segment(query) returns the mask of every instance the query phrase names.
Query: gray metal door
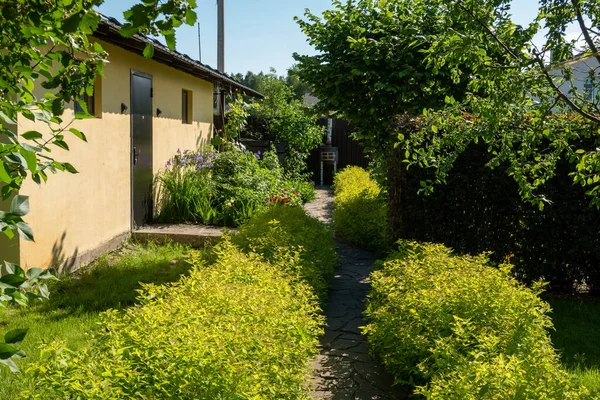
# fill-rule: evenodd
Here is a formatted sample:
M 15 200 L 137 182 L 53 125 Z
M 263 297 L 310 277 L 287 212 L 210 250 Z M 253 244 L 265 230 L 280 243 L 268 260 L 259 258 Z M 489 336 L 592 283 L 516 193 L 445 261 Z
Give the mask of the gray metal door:
M 152 217 L 153 202 L 152 189 L 153 178 L 152 143 L 153 139 L 152 110 L 152 76 L 147 74 L 132 70 L 131 75 L 131 124 L 132 146 L 132 205 L 133 225 L 139 227 L 151 221 Z

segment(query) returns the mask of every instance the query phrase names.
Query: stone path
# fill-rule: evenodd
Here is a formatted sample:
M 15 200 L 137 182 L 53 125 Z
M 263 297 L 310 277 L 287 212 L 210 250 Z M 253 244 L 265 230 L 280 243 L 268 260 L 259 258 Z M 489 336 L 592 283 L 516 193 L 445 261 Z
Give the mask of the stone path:
M 328 303 L 325 312 L 327 323 L 325 333 L 321 339 L 321 353 L 314 361 L 314 371 L 313 382 L 314 386 L 313 399 L 334 400 L 387 400 L 408 398 L 407 392 L 391 386 L 392 380 L 378 363 L 370 357 L 366 337 L 361 335 L 360 327 L 366 324 L 362 316 L 365 305 L 365 298 L 370 286 L 368 279 L 375 257 L 371 254 L 337 241 L 337 250 L 340 257 L 340 265 L 331 284 Z M 333 195 L 328 189 L 318 189 L 317 199 L 305 206 L 306 213 L 328 224 L 332 224 L 332 209 Z

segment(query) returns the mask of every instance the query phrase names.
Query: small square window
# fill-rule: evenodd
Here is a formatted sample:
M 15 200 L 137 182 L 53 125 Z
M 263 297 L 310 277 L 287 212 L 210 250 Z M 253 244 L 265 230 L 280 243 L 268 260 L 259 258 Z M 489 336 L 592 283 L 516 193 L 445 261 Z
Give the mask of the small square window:
M 90 115 L 95 115 L 95 95 L 90 96 L 86 93 L 80 97 L 80 99 L 75 101 L 75 113 L 81 113 L 85 112 L 84 107 L 83 109 L 82 103 L 86 105 L 87 111 Z
M 594 95 L 594 88 L 592 84 L 590 83 L 586 83 L 584 86 L 584 99 L 588 101 L 590 101 L 593 99 Z
M 85 93 L 77 100 L 75 100 L 74 105 L 74 109 L 75 113 L 81 113 L 85 112 L 82 106 L 82 102 L 86 106 L 88 114 L 100 118 L 102 114 L 101 107 L 101 102 L 102 96 L 101 85 L 102 81 L 100 76 L 98 76 L 94 84 L 94 90 L 91 96 Z
M 182 124 L 191 124 L 193 120 L 192 111 L 193 110 L 192 105 L 193 98 L 192 97 L 192 92 L 188 90 L 182 89 Z

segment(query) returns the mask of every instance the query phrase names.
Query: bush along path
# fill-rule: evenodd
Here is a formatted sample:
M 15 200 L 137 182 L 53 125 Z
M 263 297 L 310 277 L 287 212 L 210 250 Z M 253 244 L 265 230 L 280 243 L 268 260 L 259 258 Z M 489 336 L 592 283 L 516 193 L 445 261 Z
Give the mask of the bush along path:
M 367 399 L 374 400 L 401 399 L 408 398 L 408 391 L 403 391 L 392 387 L 393 379 L 386 373 L 381 365 L 370 356 L 366 337 L 362 335 L 359 327 L 366 325 L 362 315 L 365 305 L 365 298 L 370 288 L 369 275 L 376 256 L 368 252 L 351 247 L 338 241 L 337 250 L 340 257 L 340 264 L 331 285 L 328 301 L 325 311 L 327 322 L 324 334 L 321 339 L 321 353 L 314 361 L 313 391 L 312 395 L 313 399 L 333 400 L 352 399 L 363 400 Z M 316 200 L 306 205 L 305 209 L 308 214 L 328 224 L 332 224 L 332 213 L 333 193 L 326 189 L 318 189 Z

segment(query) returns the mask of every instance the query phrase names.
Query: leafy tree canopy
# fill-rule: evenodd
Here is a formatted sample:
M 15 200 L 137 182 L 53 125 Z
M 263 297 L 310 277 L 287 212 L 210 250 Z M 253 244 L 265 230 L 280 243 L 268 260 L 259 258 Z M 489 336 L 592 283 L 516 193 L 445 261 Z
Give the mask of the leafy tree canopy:
M 298 100 L 302 100 L 306 93 L 311 93 L 312 89 L 310 85 L 302 80 L 299 75 L 298 65 L 293 65 L 287 72 L 287 76 L 280 76 L 275 69 L 271 68 L 269 73 L 260 72 L 258 74 L 248 71 L 245 75 L 241 73 L 234 74 L 232 77 L 241 83 L 249 87 L 262 93 L 266 90 L 266 87 L 271 81 L 276 80 L 286 83 L 289 88 L 293 91 L 294 98 Z
M 430 190 L 432 184 L 443 182 L 457 157 L 472 141 L 484 140 L 489 146 L 492 167 L 507 162 L 525 200 L 544 206 L 543 185 L 553 176 L 558 160 L 564 157 L 573 165 L 574 182 L 587 186 L 594 202 L 600 204 L 599 96 L 584 93 L 578 87 L 571 63 L 556 63 L 580 56 L 593 56 L 600 62 L 597 26 L 600 18 L 600 0 L 541 0 L 539 16 L 524 28 L 512 22 L 510 0 L 384 0 L 380 1 L 350 0 L 346 2 L 335 1 L 333 9 L 318 17 L 308 12 L 298 22 L 319 54 L 315 56 L 296 55 L 301 77 L 315 88 L 315 93 L 329 110 L 337 110 L 359 128 L 359 136 L 371 151 L 389 148 L 390 143 L 401 149 L 405 163 L 437 170 L 436 179 L 424 183 L 425 190 Z M 417 124 L 424 127 L 415 135 L 415 123 L 406 124 L 396 117 L 405 113 L 420 119 Z M 580 38 L 573 41 L 567 33 L 573 26 L 581 32 Z M 593 69 L 588 76 L 593 87 L 599 81 Z M 538 33 L 544 35 L 544 44 L 536 46 L 534 39 Z M 560 117 L 560 113 L 572 113 L 570 117 Z

